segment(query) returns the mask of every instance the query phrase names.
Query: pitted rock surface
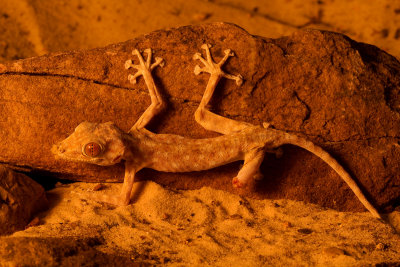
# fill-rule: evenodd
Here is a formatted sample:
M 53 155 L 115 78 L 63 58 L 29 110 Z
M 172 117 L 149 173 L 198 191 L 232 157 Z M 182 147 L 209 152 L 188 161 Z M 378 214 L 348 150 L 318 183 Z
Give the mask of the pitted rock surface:
M 390 210 L 400 202 L 400 147 L 399 143 L 400 131 L 400 63 L 392 56 L 373 46 L 356 42 L 341 34 L 314 30 L 299 31 L 291 36 L 275 39 L 253 36 L 237 26 L 223 22 L 158 31 L 121 43 L 97 49 L 56 54 L 16 61 L 0 66 L 0 141 L 0 161 L 19 168 L 23 167 L 43 174 L 80 181 L 123 181 L 123 165 L 105 167 L 67 162 L 55 159 L 50 151 L 52 145 L 68 136 L 81 121 L 99 122 L 114 121 L 122 130 L 128 130 L 151 102 L 142 78 L 134 86 L 126 78 L 130 72 L 124 69 L 124 61 L 136 58 L 130 54 L 133 49 L 152 48 L 154 56 L 162 57 L 167 65 L 153 71 L 156 83 L 168 104 L 167 109 L 151 123 L 149 129 L 158 133 L 172 133 L 194 138 L 205 138 L 219 135 L 202 129 L 194 120 L 194 113 L 205 89 L 209 77 L 206 73 L 195 77 L 193 70 L 197 62 L 192 59 L 193 54 L 200 51 L 202 43 L 210 43 L 215 60 L 222 58 L 224 49 L 231 48 L 237 55 L 229 59 L 224 69 L 229 73 L 242 75 L 246 81 L 240 88 L 232 81 L 222 80 L 214 96 L 211 109 L 222 116 L 257 124 L 268 121 L 275 128 L 306 137 L 331 153 L 349 172 L 363 189 L 367 196 L 382 210 Z M 265 178 L 246 190 L 238 191 L 231 186 L 231 178 L 236 176 L 240 163 L 234 163 L 208 171 L 188 173 L 162 173 L 145 169 L 138 174 L 138 179 L 149 179 L 174 188 L 192 189 L 208 186 L 259 198 L 286 198 L 306 201 L 341 210 L 363 210 L 362 206 L 347 186 L 332 169 L 315 156 L 299 148 L 284 145 L 284 156 L 278 159 L 272 155 L 266 156 L 261 168 Z
M 20 173 L 17 173 L 5 167 L 0 165 L 0 235 L 5 235 L 10 234 L 18 230 L 22 230 L 32 219 L 35 214 L 47 207 L 47 200 L 44 189 L 42 186 L 25 175 Z

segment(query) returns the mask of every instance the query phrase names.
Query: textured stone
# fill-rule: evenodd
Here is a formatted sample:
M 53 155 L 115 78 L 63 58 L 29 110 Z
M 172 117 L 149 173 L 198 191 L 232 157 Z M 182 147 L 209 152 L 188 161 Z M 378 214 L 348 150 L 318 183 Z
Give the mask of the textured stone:
M 150 100 L 144 83 L 141 78 L 136 86 L 127 81 L 128 72 L 123 67 L 126 60 L 132 58 L 131 50 L 152 47 L 155 55 L 164 58 L 166 66 L 154 70 L 155 79 L 169 104 L 167 110 L 148 127 L 157 133 L 173 133 L 195 138 L 218 136 L 201 128 L 193 119 L 193 114 L 204 91 L 209 75 L 194 76 L 193 70 L 197 62 L 192 60 L 193 53 L 201 51 L 200 45 L 206 42 L 213 44 L 212 53 L 217 60 L 223 56 L 224 49 L 230 48 L 238 55 L 230 59 L 224 70 L 234 74 L 240 73 L 246 80 L 242 87 L 237 87 L 234 82 L 222 80 L 212 101 L 212 110 L 224 116 L 257 124 L 267 121 L 276 128 L 306 137 L 332 153 L 354 177 L 372 200 L 382 209 L 391 210 L 400 200 L 399 134 L 400 130 L 399 63 L 395 58 L 373 46 L 356 42 L 341 34 L 312 30 L 300 31 L 288 37 L 269 39 L 251 35 L 240 28 L 229 24 L 217 23 L 159 31 L 122 43 L 98 49 L 49 55 L 12 62 L 0 67 L 0 129 L 0 160 L 14 166 L 48 172 L 57 177 L 83 181 L 122 181 L 124 166 L 102 167 L 55 160 L 50 152 L 51 145 L 69 135 L 78 124 L 85 120 L 95 122 L 114 121 L 122 130 L 128 130 L 149 104 Z M 261 166 L 265 179 L 257 184 L 256 188 L 239 192 L 249 196 L 264 198 L 287 198 L 307 201 L 343 210 L 362 210 L 362 206 L 349 189 L 331 169 L 318 158 L 303 150 L 292 146 L 284 146 L 284 157 L 278 159 L 268 155 Z M 198 188 L 205 185 L 232 191 L 230 181 L 236 174 L 240 164 L 235 163 L 209 171 L 179 174 L 142 170 L 138 175 L 140 179 L 148 178 L 175 188 Z
M 20 173 L 17 173 L 0 165 L 0 235 L 10 234 L 18 230 L 22 230 L 30 221 L 35 213 L 47 206 L 47 201 L 43 187 L 25 175 Z
M 117 255 L 107 254 L 96 249 L 96 246 L 100 245 L 102 240 L 96 237 L 90 238 L 65 237 L 61 238 L 49 237 L 45 238 L 29 237 L 2 237 L 0 240 L 0 264 L 4 266 L 144 266 L 139 261 L 130 259 L 130 258 Z

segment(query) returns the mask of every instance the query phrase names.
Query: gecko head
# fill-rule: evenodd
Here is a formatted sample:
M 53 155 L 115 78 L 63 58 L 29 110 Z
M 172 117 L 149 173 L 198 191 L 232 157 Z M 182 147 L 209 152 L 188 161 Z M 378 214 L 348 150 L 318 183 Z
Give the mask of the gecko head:
M 83 122 L 77 126 L 72 134 L 62 141 L 52 147 L 52 153 L 56 155 L 56 157 L 72 161 L 84 162 L 104 166 L 113 165 L 120 162 L 123 158 L 125 148 L 123 140 L 123 132 L 111 122 L 103 123 L 97 123 Z

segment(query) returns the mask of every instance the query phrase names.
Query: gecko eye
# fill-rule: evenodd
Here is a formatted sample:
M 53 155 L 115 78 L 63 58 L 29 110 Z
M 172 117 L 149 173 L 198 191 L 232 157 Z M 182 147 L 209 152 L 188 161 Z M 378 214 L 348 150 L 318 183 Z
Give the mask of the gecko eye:
M 99 144 L 94 142 L 90 142 L 83 146 L 82 151 L 82 152 L 85 156 L 92 157 L 96 157 L 100 155 L 103 151 L 103 149 L 102 145 Z

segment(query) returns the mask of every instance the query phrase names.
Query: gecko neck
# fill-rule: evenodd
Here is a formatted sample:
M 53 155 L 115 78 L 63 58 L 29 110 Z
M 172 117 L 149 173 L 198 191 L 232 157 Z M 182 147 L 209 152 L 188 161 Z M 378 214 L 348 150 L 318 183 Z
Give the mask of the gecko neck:
M 135 154 L 137 154 L 137 151 L 140 150 L 140 138 L 138 138 L 135 134 L 129 133 L 122 133 L 122 140 L 124 147 L 124 153 L 122 157 L 122 159 L 126 161 L 126 162 L 130 162 L 135 158 Z

